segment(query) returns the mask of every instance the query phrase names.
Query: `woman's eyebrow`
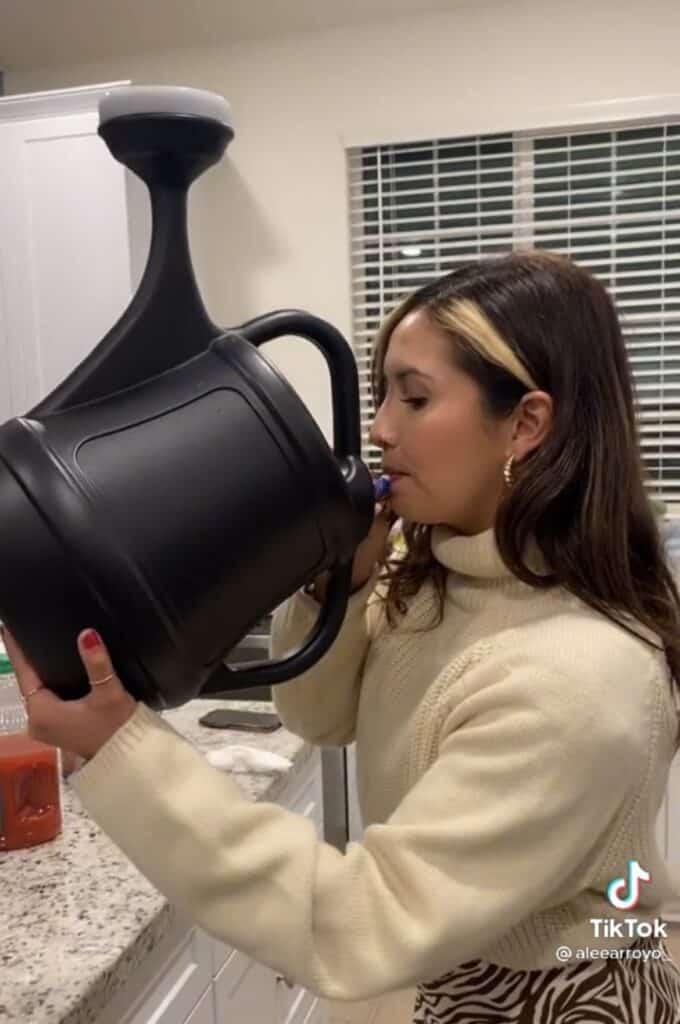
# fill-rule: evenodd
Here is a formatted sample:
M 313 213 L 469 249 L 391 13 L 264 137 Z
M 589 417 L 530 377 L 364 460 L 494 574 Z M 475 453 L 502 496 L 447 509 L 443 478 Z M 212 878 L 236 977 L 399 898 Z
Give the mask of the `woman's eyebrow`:
M 434 379 L 432 376 L 414 367 L 404 367 L 392 373 L 383 372 L 383 380 L 390 376 L 394 377 L 397 381 L 402 381 L 408 377 L 415 376 L 431 381 Z

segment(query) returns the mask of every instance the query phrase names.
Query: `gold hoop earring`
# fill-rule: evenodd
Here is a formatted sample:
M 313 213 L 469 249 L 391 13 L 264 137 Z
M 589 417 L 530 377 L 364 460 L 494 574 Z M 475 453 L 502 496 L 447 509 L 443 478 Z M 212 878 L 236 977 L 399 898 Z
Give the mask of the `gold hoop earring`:
M 511 454 L 506 461 L 503 470 L 503 475 L 506 485 L 509 489 L 512 488 L 513 483 L 512 474 L 512 469 L 515 455 Z

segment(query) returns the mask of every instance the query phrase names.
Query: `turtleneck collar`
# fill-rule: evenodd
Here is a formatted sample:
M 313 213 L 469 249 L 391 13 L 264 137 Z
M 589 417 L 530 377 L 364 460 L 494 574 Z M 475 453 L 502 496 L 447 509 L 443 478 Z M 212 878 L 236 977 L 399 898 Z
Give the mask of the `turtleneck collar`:
M 448 569 L 465 576 L 481 579 L 498 579 L 514 576 L 503 561 L 497 546 L 493 527 L 476 535 L 465 535 L 457 533 L 451 528 L 443 525 L 437 525 L 432 528 L 431 539 L 431 548 L 435 559 Z M 544 574 L 548 572 L 547 565 L 536 545 L 532 543 L 527 554 L 527 563 L 534 572 Z

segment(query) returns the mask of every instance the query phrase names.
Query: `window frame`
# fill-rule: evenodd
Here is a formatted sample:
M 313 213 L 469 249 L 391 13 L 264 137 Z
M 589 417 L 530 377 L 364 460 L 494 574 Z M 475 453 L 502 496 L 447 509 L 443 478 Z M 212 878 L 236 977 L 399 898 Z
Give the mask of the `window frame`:
M 460 130 L 449 124 L 443 132 L 424 137 L 409 135 L 382 141 L 371 140 L 345 139 L 347 179 L 351 186 L 351 163 L 360 150 L 422 143 L 433 147 L 444 141 L 452 144 L 457 138 L 480 139 L 490 135 L 512 135 L 514 147 L 513 189 L 516 193 L 518 165 L 523 162 L 522 186 L 531 185 L 528 207 L 531 211 L 533 200 L 533 162 L 530 175 L 526 171 L 532 152 L 532 143 L 537 137 L 566 136 L 590 130 L 594 133 L 616 132 L 656 125 L 665 119 L 680 122 L 680 94 L 664 95 L 541 109 L 528 113 L 521 129 L 489 119 L 480 118 L 481 126 L 462 125 Z M 370 402 L 370 382 L 369 365 L 366 361 L 366 347 L 370 342 L 373 330 L 363 331 L 363 342 L 358 339 L 356 303 L 354 299 L 355 285 L 355 262 L 352 254 L 355 234 L 349 207 L 352 341 L 359 365 L 362 414 L 362 440 L 365 447 L 369 424 L 366 417 L 366 402 Z M 533 244 L 532 230 L 523 230 L 526 221 L 520 217 L 517 229 L 513 231 L 512 247 Z M 666 502 L 666 515 L 680 519 L 680 499 Z M 516 194 L 513 198 L 513 209 L 527 202 L 526 195 Z M 384 291 L 384 261 L 380 260 L 380 294 Z M 375 458 L 370 458 L 369 462 L 375 465 Z

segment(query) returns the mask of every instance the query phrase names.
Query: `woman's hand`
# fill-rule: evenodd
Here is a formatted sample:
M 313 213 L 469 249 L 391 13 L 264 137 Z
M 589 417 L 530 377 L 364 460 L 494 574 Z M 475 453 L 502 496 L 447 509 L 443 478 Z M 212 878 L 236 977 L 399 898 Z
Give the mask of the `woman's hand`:
M 396 518 L 390 507 L 389 501 L 375 505 L 373 522 L 367 535 L 360 543 L 354 555 L 351 586 L 352 590 L 357 590 L 364 586 L 377 566 L 383 566 L 388 553 L 388 537 L 392 526 Z
M 361 541 L 354 555 L 351 582 L 351 592 L 361 589 L 369 579 L 376 565 L 382 565 L 388 553 L 388 536 L 396 517 L 389 506 L 389 502 L 375 504 L 374 510 L 374 518 L 367 536 Z M 320 603 L 325 600 L 330 574 L 326 571 L 314 580 L 314 596 Z
M 98 633 L 92 629 L 83 630 L 77 637 L 78 650 L 91 685 L 91 691 L 83 698 L 71 701 L 63 701 L 45 686 L 8 630 L 3 628 L 3 637 L 27 710 L 30 735 L 36 739 L 79 755 L 87 759 L 93 757 L 107 741 L 134 713 L 138 702 L 126 692 L 114 670 L 107 651 Z

